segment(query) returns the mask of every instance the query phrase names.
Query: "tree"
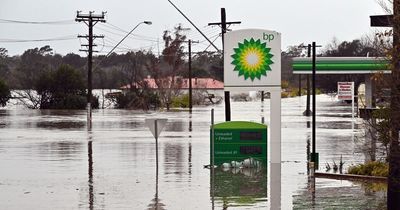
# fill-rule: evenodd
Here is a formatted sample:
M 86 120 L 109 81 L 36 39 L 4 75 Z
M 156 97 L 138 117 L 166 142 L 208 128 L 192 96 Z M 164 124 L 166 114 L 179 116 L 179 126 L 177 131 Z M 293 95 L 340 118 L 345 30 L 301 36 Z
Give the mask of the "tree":
M 182 34 L 183 29 L 181 25 L 175 27 L 173 34 L 169 30 L 164 31 L 163 38 L 165 46 L 164 50 L 162 52 L 162 60 L 153 59 L 150 71 L 157 85 L 160 99 L 163 105 L 169 110 L 172 103 L 172 99 L 180 93 L 180 88 L 182 83 L 182 79 L 176 76 L 182 73 L 182 68 L 185 64 L 184 59 L 184 48 L 182 44 L 186 40 L 186 36 Z
M 195 77 L 211 77 L 217 80 L 222 81 L 223 79 L 223 75 L 222 62 L 222 54 L 213 52 L 201 52 L 197 54 L 192 58 L 192 76 Z M 183 74 L 186 75 L 188 74 Z
M 7 53 L 8 51 L 4 48 L 0 48 L 0 78 L 6 79 L 9 73 L 9 68 L 7 63 L 8 61 L 8 57 Z
M 6 105 L 8 100 L 10 99 L 11 95 L 10 90 L 4 81 L 0 79 L 0 104 L 1 106 L 5 106 Z
M 52 53 L 51 47 L 47 45 L 40 48 L 28 49 L 21 55 L 19 64 L 18 65 L 13 73 L 13 78 L 14 77 L 17 84 L 15 84 L 15 88 L 20 90 L 15 92 L 19 97 L 20 101 L 26 106 L 30 108 L 39 108 L 41 99 L 39 95 L 34 91 L 35 85 L 40 76 L 43 72 L 51 70 L 51 66 L 50 61 Z
M 68 55 L 63 56 L 62 61 L 63 64 L 67 64 L 77 69 L 79 69 L 85 66 L 87 61 L 87 59 L 77 54 L 72 53 L 66 54 Z
M 387 197 L 388 201 L 388 209 L 398 209 L 400 205 L 400 149 L 399 142 L 400 120 L 400 24 L 400 0 L 393 0 L 393 47 L 390 54 L 392 61 L 391 83 L 390 118 L 391 123 L 390 130 L 391 139 L 390 140 L 389 168 L 388 187 Z
M 121 55 L 113 54 L 105 60 L 103 68 L 107 66 L 118 66 L 114 69 L 119 69 L 120 75 L 115 71 L 111 72 L 110 78 L 120 77 L 119 86 L 128 85 L 129 88 L 125 89 L 123 94 L 116 96 L 116 105 L 118 108 L 141 109 L 147 110 L 154 107 L 154 108 L 159 106 L 158 96 L 149 88 L 146 79 L 148 74 L 154 69 L 158 69 L 159 65 L 158 58 L 150 51 L 145 51 L 141 50 L 139 51 L 131 51 Z
M 35 86 L 37 93 L 41 96 L 40 105 L 40 109 L 85 109 L 86 103 L 86 93 L 85 84 L 80 73 L 80 72 L 68 65 L 61 65 L 56 71 L 50 72 L 45 72 L 41 75 L 37 81 Z M 98 101 L 94 106 L 98 107 Z

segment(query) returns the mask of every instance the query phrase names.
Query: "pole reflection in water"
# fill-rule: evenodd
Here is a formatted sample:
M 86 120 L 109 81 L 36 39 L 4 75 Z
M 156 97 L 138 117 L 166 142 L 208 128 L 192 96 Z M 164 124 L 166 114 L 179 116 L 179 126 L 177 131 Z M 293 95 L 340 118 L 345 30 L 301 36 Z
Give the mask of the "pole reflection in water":
M 189 149 L 188 154 L 188 169 L 189 179 L 191 179 L 192 171 L 192 146 L 191 142 L 189 142 L 188 151 Z
M 88 178 L 89 196 L 89 209 L 92 210 L 94 209 L 94 192 L 93 173 L 93 159 L 92 140 L 92 136 L 90 131 L 89 130 L 88 137 Z
M 307 132 L 307 152 L 306 150 L 307 154 L 307 175 L 310 175 L 310 165 L 309 165 L 311 158 L 310 159 L 311 149 L 311 136 L 310 132 Z M 310 121 L 307 121 L 307 128 L 310 128 Z
M 307 134 L 307 144 L 306 148 L 307 158 L 307 175 L 310 175 L 310 164 L 309 166 L 310 161 L 311 145 L 311 138 L 310 134 Z
M 189 177 L 191 180 L 192 170 L 192 146 L 191 142 L 192 136 L 192 112 L 190 112 L 189 115 L 189 130 L 190 134 L 189 137 L 188 154 L 188 173 L 190 177 Z
M 313 210 L 315 207 L 315 198 L 316 194 L 315 179 L 315 172 L 314 168 L 315 166 L 313 162 L 309 162 L 310 172 L 308 178 L 308 188 L 311 195 L 311 205 Z
M 213 165 L 211 165 L 210 176 L 211 174 L 211 192 L 212 206 L 212 210 L 216 209 L 215 208 L 215 169 Z
M 152 210 L 162 210 L 166 209 L 163 207 L 165 206 L 161 201 L 160 203 L 161 199 L 159 199 L 158 192 L 158 170 L 156 173 L 156 187 L 155 191 L 156 190 L 154 199 L 152 199 L 152 203 L 148 205 L 149 208 L 147 209 Z
M 158 151 L 158 133 L 155 137 L 156 143 L 156 172 L 155 195 L 154 199 L 152 199 L 152 203 L 148 205 L 150 207 L 147 209 L 152 210 L 163 210 L 165 205 L 162 203 L 160 201 L 158 194 L 158 188 L 159 172 L 158 168 L 159 170 L 158 164 L 159 166 Z M 157 121 L 155 121 L 155 129 L 157 132 Z
M 161 210 L 165 208 L 163 208 L 164 204 L 163 205 L 160 201 L 159 203 L 160 200 L 158 196 L 158 169 L 156 172 L 156 186 L 155 184 L 156 188 L 155 195 L 154 199 L 152 199 L 152 203 L 149 206 L 149 210 Z
M 189 132 L 192 132 L 192 112 L 190 112 L 189 115 Z

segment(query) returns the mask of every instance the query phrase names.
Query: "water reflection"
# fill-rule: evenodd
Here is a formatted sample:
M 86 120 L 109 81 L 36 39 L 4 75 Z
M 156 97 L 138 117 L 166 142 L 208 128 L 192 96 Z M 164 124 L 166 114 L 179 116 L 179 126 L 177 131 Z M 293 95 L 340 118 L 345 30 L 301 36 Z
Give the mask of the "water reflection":
M 158 182 L 159 178 L 158 171 L 158 164 L 157 162 L 156 170 L 156 174 L 155 193 L 154 198 L 150 201 L 152 202 L 148 205 L 148 209 L 151 210 L 164 210 L 165 208 L 164 209 L 165 204 L 162 203 L 160 198 L 159 197 L 158 186 L 159 186 Z
M 184 163 L 183 156 L 183 149 L 184 149 L 181 143 L 165 143 L 164 146 L 164 174 L 168 175 L 171 174 L 176 174 L 181 176 L 181 175 L 185 173 L 182 169 L 183 169 L 183 161 Z
M 228 209 L 228 207 L 248 206 L 267 207 L 267 174 L 266 167 L 254 167 L 252 168 L 217 168 L 211 171 L 210 176 L 210 196 L 214 205 L 217 204 L 222 205 L 222 209 Z
M 89 193 L 89 197 L 88 195 L 89 200 L 88 205 L 89 203 L 89 209 L 92 210 L 94 209 L 94 192 L 93 173 L 93 150 L 92 145 L 93 143 L 92 138 L 92 137 L 89 133 L 88 142 L 88 181 Z
M 53 129 L 79 129 L 85 127 L 85 122 L 81 121 L 41 121 L 36 123 L 36 127 L 38 128 Z
M 326 184 L 333 181 L 319 178 L 315 182 L 316 190 L 304 189 L 299 195 L 295 195 L 293 201 L 293 209 L 299 210 L 320 209 L 334 208 L 337 209 L 386 209 L 386 204 L 385 191 L 379 191 L 384 189 L 377 186 L 377 191 L 372 191 L 364 184 L 353 182 L 336 180 L 335 185 L 329 186 Z
M 189 116 L 189 132 L 192 132 L 192 111 L 190 111 Z
M 188 168 L 189 180 L 191 180 L 192 170 L 192 145 L 191 141 L 189 141 L 188 150 Z
M 181 112 L 146 113 L 132 110 L 94 110 L 93 115 L 93 133 L 86 131 L 86 111 L 69 111 L 11 110 L 0 110 L 0 167 L 7 169 L 0 172 L 0 209 L 164 209 L 224 209 L 267 209 L 272 196 L 267 197 L 267 178 L 259 178 L 258 172 L 232 170 L 222 171 L 219 167 L 214 174 L 216 186 L 210 185 L 210 169 L 202 169 L 209 161 L 210 107 L 196 107 L 191 115 L 185 110 Z M 316 209 L 331 208 L 344 209 L 348 208 L 363 209 L 367 206 L 374 210 L 384 206 L 385 189 L 375 186 L 369 187 L 353 182 L 317 179 L 315 185 L 316 191 L 314 199 L 308 187 L 305 150 L 310 138 L 310 129 L 306 127 L 306 122 L 311 118 L 302 116 L 298 98 L 290 99 L 282 99 L 282 184 L 282 209 Z M 356 148 L 355 142 L 351 140 L 350 107 L 341 106 L 323 96 L 318 97 L 318 120 L 323 128 L 318 130 L 317 149 L 320 153 L 320 163 L 338 161 L 342 154 L 346 166 L 363 162 L 365 158 Z M 155 115 L 169 119 L 170 124 L 161 135 L 160 144 L 160 168 L 158 176 L 155 171 L 154 139 L 143 123 L 144 119 Z M 231 102 L 237 120 L 259 121 L 261 116 L 269 113 L 269 100 L 263 104 L 259 102 Z M 216 109 L 215 122 L 224 121 L 224 109 L 222 104 L 212 107 Z M 364 137 L 360 135 L 360 144 L 365 145 Z M 356 125 L 354 129 L 358 135 L 361 129 Z
M 184 131 L 184 125 L 183 121 L 168 121 L 168 123 L 165 128 L 165 131 L 172 131 L 176 132 L 180 131 Z

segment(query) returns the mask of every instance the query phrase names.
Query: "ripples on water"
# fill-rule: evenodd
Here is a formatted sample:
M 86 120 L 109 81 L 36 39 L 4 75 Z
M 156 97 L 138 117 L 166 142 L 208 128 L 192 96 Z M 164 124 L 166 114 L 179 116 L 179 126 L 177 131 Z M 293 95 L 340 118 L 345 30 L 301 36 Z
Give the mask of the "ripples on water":
M 0 143 L 0 209 L 207 209 L 265 209 L 268 205 L 266 171 L 226 170 L 216 169 L 213 187 L 209 169 L 202 167 L 209 163 L 209 132 L 211 108 L 215 108 L 216 122 L 222 122 L 224 118 L 224 110 L 222 104 L 214 107 L 196 107 L 191 115 L 186 110 L 160 113 L 113 109 L 95 110 L 93 114 L 93 130 L 88 132 L 86 126 L 86 111 L 54 110 L 0 109 L 0 126 L 1 130 Z M 311 194 L 308 188 L 306 153 L 311 131 L 309 127 L 311 118 L 302 116 L 305 105 L 305 98 L 282 99 L 282 209 L 336 208 L 340 209 L 351 208 L 358 209 L 383 207 L 385 202 L 385 192 L 356 182 L 316 179 L 316 194 Z M 327 96 L 318 96 L 317 150 L 320 154 L 321 169 L 326 162 L 338 161 L 341 155 L 346 166 L 363 162 L 365 157 L 355 140 L 362 139 L 362 127 L 359 122 L 354 125 L 355 131 L 351 129 L 351 107 L 343 104 Z M 269 121 L 269 102 L 232 102 L 232 120 L 260 121 L 263 116 Z M 155 166 L 155 147 L 154 138 L 144 124 L 144 120 L 150 117 L 168 118 L 168 123 L 159 140 L 159 171 L 157 177 Z

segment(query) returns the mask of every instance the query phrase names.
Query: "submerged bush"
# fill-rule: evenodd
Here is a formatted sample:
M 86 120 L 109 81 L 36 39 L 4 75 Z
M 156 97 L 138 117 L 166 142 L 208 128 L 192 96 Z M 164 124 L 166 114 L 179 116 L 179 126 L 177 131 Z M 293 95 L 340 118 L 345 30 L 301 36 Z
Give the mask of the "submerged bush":
M 85 109 L 87 104 L 87 97 L 85 84 L 81 73 L 77 70 L 68 65 L 62 65 L 55 71 L 44 71 L 39 77 L 35 84 L 35 88 L 37 92 L 40 96 L 40 109 Z M 92 108 L 98 108 L 99 104 L 97 97 L 92 96 L 91 100 L 91 104 Z
M 177 108 L 188 108 L 189 106 L 189 94 L 183 94 L 185 95 L 178 96 L 173 98 L 172 101 L 172 107 Z
M 158 108 L 160 105 L 160 100 L 157 94 L 151 91 L 145 90 L 136 90 L 134 91 L 130 91 L 124 94 L 118 94 L 116 97 L 116 106 L 117 108 L 126 109 L 141 109 L 145 110 L 154 109 Z
M 8 100 L 10 99 L 11 95 L 9 87 L 7 85 L 4 81 L 0 79 L 0 106 L 4 106 L 6 105 Z
M 388 176 L 389 168 L 388 164 L 383 162 L 373 161 L 372 161 L 365 164 L 361 164 L 354 166 L 349 167 L 348 172 L 348 174 L 362 175 L 373 176 L 379 176 L 386 177 Z

